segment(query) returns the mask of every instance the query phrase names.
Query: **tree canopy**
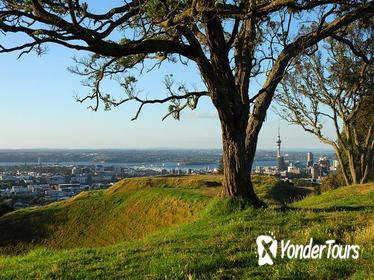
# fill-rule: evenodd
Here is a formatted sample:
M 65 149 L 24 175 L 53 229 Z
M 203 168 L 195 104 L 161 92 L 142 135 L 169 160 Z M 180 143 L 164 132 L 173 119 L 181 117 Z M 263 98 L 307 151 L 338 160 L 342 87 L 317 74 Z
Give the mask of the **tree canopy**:
M 276 98 L 281 107 L 278 112 L 280 116 L 289 122 L 301 126 L 306 131 L 315 135 L 323 142 L 331 146 L 335 149 L 346 184 L 366 183 L 372 172 L 372 167 L 374 147 L 374 72 L 374 31 L 372 22 L 368 23 L 357 22 L 340 33 L 336 34 L 321 47 L 321 49 L 309 55 L 301 55 L 286 75 L 279 90 Z M 327 132 L 332 128 L 335 136 L 331 137 Z M 341 39 L 341 33 L 348 39 Z M 347 45 L 344 40 L 350 40 Z
M 301 0 L 218 1 L 191 0 L 147 0 L 125 1 L 117 6 L 111 6 L 103 13 L 95 13 L 95 7 L 90 1 L 84 2 L 77 0 L 0 0 L 0 30 L 6 34 L 22 33 L 29 39 L 14 46 L 0 45 L 0 53 L 19 51 L 20 55 L 36 50 L 39 54 L 43 53 L 45 44 L 54 43 L 69 48 L 92 53 L 89 57 L 77 59 L 77 66 L 72 71 L 87 78 L 85 84 L 91 88 L 90 94 L 78 99 L 82 102 L 92 100 L 91 108 L 96 111 L 102 100 L 107 108 L 133 101 L 140 103 L 133 119 L 137 118 L 145 105 L 150 104 L 170 102 L 168 114 L 179 119 L 181 110 L 188 108 L 195 109 L 201 96 L 208 96 L 217 110 L 221 123 L 224 155 L 225 195 L 247 198 L 255 204 L 260 204 L 252 188 L 249 171 L 252 167 L 258 136 L 275 91 L 291 61 L 301 53 L 313 51 L 317 43 L 332 36 L 359 19 L 367 22 L 374 14 L 374 1 Z M 146 99 L 136 90 L 134 72 L 136 66 L 140 75 L 146 66 L 148 71 L 164 62 L 188 64 L 193 62 L 200 72 L 204 87 L 197 90 L 190 90 L 188 86 L 183 84 L 176 85 L 170 77 L 165 79 L 166 95 L 157 99 Z M 125 95 L 120 97 L 102 93 L 101 84 L 104 78 L 115 78 L 122 85 Z M 338 37 L 345 42 L 345 37 Z M 258 86 L 259 81 L 264 81 Z

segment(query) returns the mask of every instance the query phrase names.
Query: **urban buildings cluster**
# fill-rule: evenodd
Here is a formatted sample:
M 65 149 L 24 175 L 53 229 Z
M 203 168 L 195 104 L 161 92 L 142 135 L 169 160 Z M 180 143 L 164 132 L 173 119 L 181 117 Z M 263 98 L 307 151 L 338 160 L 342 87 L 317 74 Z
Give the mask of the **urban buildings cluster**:
M 29 206 L 46 204 L 54 201 L 63 200 L 78 194 L 83 191 L 102 189 L 109 187 L 115 182 L 124 178 L 161 175 L 205 174 L 215 172 L 209 168 L 201 169 L 193 169 L 173 168 L 169 169 L 161 167 L 147 167 L 143 166 L 125 167 L 118 165 L 109 166 L 99 165 L 80 165 L 68 166 L 54 165 L 42 166 L 40 159 L 37 165 L 14 167 L 4 171 L 0 172 L 0 202 L 5 201 L 14 208 L 20 208 Z M 8 169 L 4 166 L 3 169 Z
M 306 156 L 306 164 L 300 161 L 294 162 L 290 162 L 284 159 L 286 158 L 281 154 L 281 143 L 280 132 L 278 128 L 278 133 L 276 143 L 276 166 L 256 166 L 253 172 L 256 174 L 262 174 L 275 175 L 279 176 L 283 178 L 306 178 L 310 179 L 314 182 L 318 182 L 322 177 L 326 176 L 331 172 L 337 172 L 338 162 L 337 160 L 332 160 L 332 164 L 330 164 L 330 160 L 325 156 L 320 156 L 316 162 L 314 162 L 314 156 L 312 152 L 308 152 Z
M 43 165 L 39 157 L 37 164 L 20 166 L 4 166 L 0 168 L 0 203 L 5 201 L 14 208 L 18 208 L 36 205 L 41 205 L 60 200 L 66 199 L 78 194 L 83 191 L 102 189 L 107 188 L 115 182 L 124 178 L 148 176 L 186 175 L 201 174 L 210 174 L 218 172 L 217 168 L 210 168 L 207 165 L 194 168 L 186 165 L 175 164 L 171 167 L 169 162 L 165 167 L 165 164 L 129 165 L 115 164 L 111 165 L 99 164 L 70 165 L 45 163 Z M 318 183 L 320 178 L 327 175 L 331 172 L 336 171 L 338 165 L 336 160 L 332 160 L 325 156 L 321 156 L 315 161 L 314 156 L 310 151 L 306 155 L 306 162 L 302 161 L 303 154 L 294 155 L 293 158 L 286 154 L 281 154 L 281 143 L 282 143 L 279 129 L 276 141 L 276 158 L 272 160 L 273 166 L 269 164 L 266 166 L 256 166 L 252 173 L 275 175 L 285 179 L 302 178 L 310 180 Z M 262 154 L 262 161 L 268 163 L 268 154 Z

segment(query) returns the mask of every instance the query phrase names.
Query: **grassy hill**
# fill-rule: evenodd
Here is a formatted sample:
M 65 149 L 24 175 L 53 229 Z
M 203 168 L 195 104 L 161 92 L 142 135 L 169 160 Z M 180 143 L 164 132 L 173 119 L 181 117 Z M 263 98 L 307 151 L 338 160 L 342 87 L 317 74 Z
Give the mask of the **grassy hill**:
M 311 196 L 301 201 L 296 202 L 291 205 L 297 207 L 312 208 L 312 209 L 325 208 L 323 209 L 329 208 L 354 209 L 366 207 L 374 207 L 374 186 L 373 182 L 368 184 L 342 187 L 332 191 L 323 193 L 318 196 Z
M 203 208 L 207 205 L 209 198 L 217 194 L 220 183 L 216 177 L 190 179 L 158 177 L 152 178 L 130 179 L 124 180 L 107 190 L 90 192 L 84 192 L 70 199 L 45 206 L 22 209 L 0 217 L 0 253 L 7 254 L 16 254 L 37 246 L 41 245 L 53 248 L 94 247 L 105 246 L 128 240 L 139 239 L 157 230 L 173 225 L 195 220 Z
M 72 199 L 43 207 L 30 208 L 9 213 L 0 218 L 0 245 L 5 253 L 29 252 L 20 255 L 0 257 L 0 279 L 184 279 L 277 279 L 282 278 L 295 279 L 299 278 L 312 279 L 369 279 L 373 277 L 374 257 L 374 223 L 373 202 L 374 184 L 344 188 L 290 204 L 291 208 L 278 206 L 288 201 L 290 193 L 294 199 L 305 193 L 268 177 L 258 177 L 254 180 L 257 193 L 272 206 L 266 209 L 254 209 L 234 200 L 218 198 L 222 178 L 218 176 L 193 176 L 189 177 L 163 177 L 130 179 L 122 181 L 106 191 L 84 193 Z M 272 231 L 277 239 L 291 239 L 296 243 L 306 244 L 312 236 L 317 243 L 333 238 L 342 244 L 359 244 L 362 248 L 359 260 L 286 260 L 276 259 L 276 265 L 258 267 L 256 252 L 256 236 Z M 348 200 L 360 193 L 356 208 L 346 208 L 343 212 L 340 207 L 352 205 Z M 11 247 L 16 244 L 23 244 L 17 248 Z

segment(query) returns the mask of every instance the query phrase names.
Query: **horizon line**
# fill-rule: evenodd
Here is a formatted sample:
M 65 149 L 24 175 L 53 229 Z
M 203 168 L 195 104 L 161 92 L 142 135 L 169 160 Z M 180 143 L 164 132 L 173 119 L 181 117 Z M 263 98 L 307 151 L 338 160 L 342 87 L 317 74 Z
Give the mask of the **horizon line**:
M 209 148 L 203 147 L 205 148 L 179 147 L 157 147 L 135 148 L 113 148 L 107 147 L 103 148 L 95 147 L 68 147 L 64 148 L 58 147 L 44 147 L 20 148 L 0 148 L 0 151 L 19 151 L 26 150 L 33 151 L 42 150 L 46 151 L 49 150 L 69 150 L 73 151 L 82 150 L 104 150 L 102 151 L 109 150 L 140 150 L 138 151 L 145 150 L 221 150 L 222 152 L 222 148 Z M 313 151 L 330 151 L 334 152 L 334 150 L 330 148 L 319 148 L 297 147 L 288 147 L 281 150 L 284 151 L 294 151 L 298 150 Z M 276 148 L 257 148 L 256 151 L 271 151 L 276 150 Z

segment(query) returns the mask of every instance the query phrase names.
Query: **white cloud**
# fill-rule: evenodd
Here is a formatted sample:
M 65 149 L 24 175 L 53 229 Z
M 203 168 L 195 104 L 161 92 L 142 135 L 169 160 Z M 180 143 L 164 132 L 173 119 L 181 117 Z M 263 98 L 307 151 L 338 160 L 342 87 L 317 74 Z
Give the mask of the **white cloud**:
M 218 115 L 217 112 L 192 112 L 192 113 L 188 115 L 188 117 L 195 118 L 213 119 L 218 119 Z

